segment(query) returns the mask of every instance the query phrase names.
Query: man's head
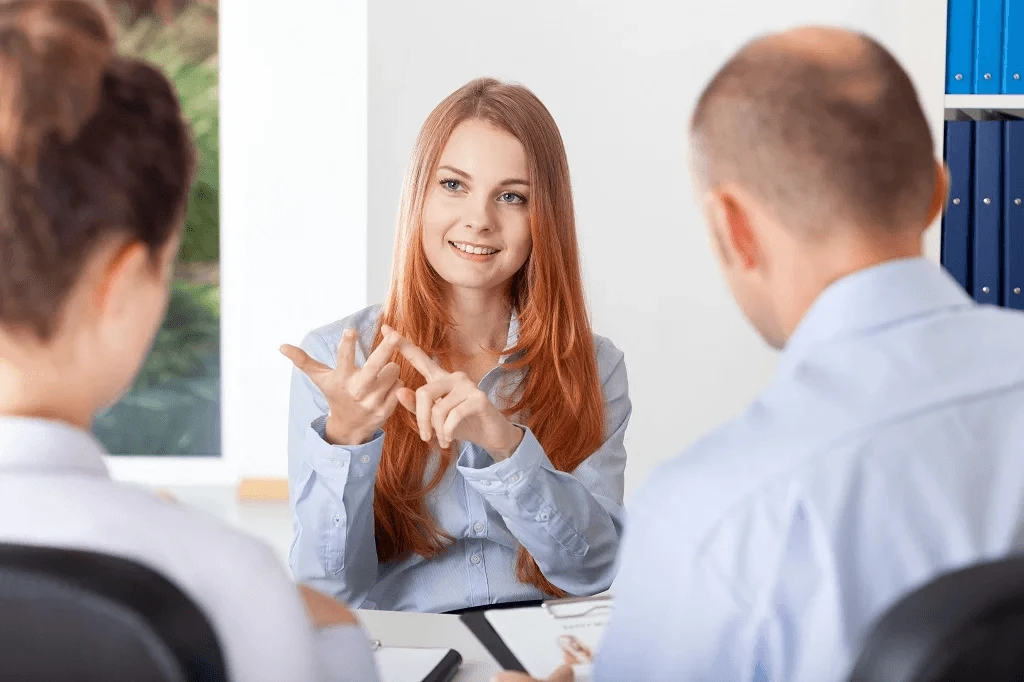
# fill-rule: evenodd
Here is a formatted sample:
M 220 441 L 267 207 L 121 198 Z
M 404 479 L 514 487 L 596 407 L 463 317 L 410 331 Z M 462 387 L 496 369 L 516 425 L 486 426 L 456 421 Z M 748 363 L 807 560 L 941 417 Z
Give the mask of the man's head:
M 922 234 L 941 209 L 945 194 L 944 170 L 935 159 L 930 129 L 909 76 L 886 49 L 866 36 L 837 29 L 810 27 L 764 37 L 747 44 L 720 69 L 700 96 L 691 121 L 692 171 L 706 216 L 713 246 L 735 297 L 747 317 L 771 345 L 781 347 L 814 299 L 832 280 L 889 259 L 921 255 Z

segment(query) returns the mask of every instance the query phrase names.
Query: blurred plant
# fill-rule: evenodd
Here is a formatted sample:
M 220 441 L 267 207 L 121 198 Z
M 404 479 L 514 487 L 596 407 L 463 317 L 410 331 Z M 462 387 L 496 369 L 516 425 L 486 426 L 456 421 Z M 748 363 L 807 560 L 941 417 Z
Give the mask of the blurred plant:
M 123 55 L 144 59 L 160 67 L 175 86 L 185 116 L 190 121 L 197 148 L 199 160 L 196 177 L 190 193 L 185 223 L 185 233 L 179 259 L 186 262 L 211 262 L 219 259 L 219 119 L 218 18 L 216 5 L 189 3 L 169 22 L 149 13 L 136 19 L 128 9 L 119 8 L 118 51 Z
M 111 454 L 220 455 L 220 439 L 219 289 L 214 286 L 193 284 L 179 279 L 174 282 L 166 321 L 156 336 L 152 351 L 130 391 L 115 405 L 97 417 L 93 427 L 94 432 Z
M 220 321 L 219 288 L 212 284 L 191 282 L 179 277 L 174 281 L 165 322 L 155 338 L 153 348 L 130 391 L 115 405 L 97 417 L 93 430 L 112 454 L 220 455 Z M 217 11 L 216 0 L 102 0 L 114 9 L 118 18 L 118 51 L 123 55 L 144 59 L 160 68 L 174 84 L 186 119 L 190 122 L 198 153 L 198 168 L 188 202 L 180 260 L 215 274 L 219 257 L 219 131 Z M 189 276 L 189 267 L 182 267 L 182 274 Z
M 152 351 L 135 382 L 133 390 L 147 389 L 180 377 L 197 377 L 202 375 L 208 357 L 219 353 L 220 324 L 219 303 L 219 290 L 216 286 L 195 284 L 178 279 L 173 285 L 166 318 L 154 341 Z

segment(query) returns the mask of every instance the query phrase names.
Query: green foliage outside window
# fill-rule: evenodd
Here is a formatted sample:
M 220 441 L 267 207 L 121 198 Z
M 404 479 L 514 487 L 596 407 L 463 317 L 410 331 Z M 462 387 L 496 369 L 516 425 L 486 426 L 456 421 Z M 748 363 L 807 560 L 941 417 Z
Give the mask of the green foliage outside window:
M 118 51 L 124 55 L 145 59 L 162 69 L 176 87 L 185 117 L 189 121 L 197 148 L 198 166 L 187 208 L 183 240 L 166 319 L 135 383 L 121 401 L 96 419 L 94 431 L 112 454 L 139 455 L 220 455 L 219 158 L 219 122 L 217 30 L 217 6 L 198 0 L 176 4 L 171 15 L 139 10 L 137 2 L 110 1 L 119 18 Z

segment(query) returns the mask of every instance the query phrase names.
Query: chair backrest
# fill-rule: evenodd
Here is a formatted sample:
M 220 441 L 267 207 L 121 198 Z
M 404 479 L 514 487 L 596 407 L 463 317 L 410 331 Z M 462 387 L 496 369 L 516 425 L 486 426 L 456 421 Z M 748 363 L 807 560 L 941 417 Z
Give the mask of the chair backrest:
M 950 682 L 964 680 L 975 682 L 1010 682 L 1024 679 L 1024 557 L 1014 557 L 974 565 L 940 576 L 901 599 L 878 620 L 865 641 L 850 677 L 850 682 Z
M 227 679 L 219 643 L 206 617 L 189 597 L 159 573 L 131 560 L 87 551 L 6 544 L 0 544 L 0 679 L 33 682 L 64 680 L 84 682 L 221 682 Z

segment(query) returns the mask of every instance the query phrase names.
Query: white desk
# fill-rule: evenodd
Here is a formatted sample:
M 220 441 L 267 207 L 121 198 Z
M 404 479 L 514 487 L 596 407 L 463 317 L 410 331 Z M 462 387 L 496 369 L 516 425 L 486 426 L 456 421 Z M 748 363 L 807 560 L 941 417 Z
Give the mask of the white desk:
M 372 639 L 379 640 L 383 646 L 426 647 L 442 647 L 455 649 L 461 654 L 463 661 L 460 672 L 455 678 L 455 682 L 489 682 L 492 676 L 501 671 L 500 666 L 456 615 L 359 610 L 357 614 Z

